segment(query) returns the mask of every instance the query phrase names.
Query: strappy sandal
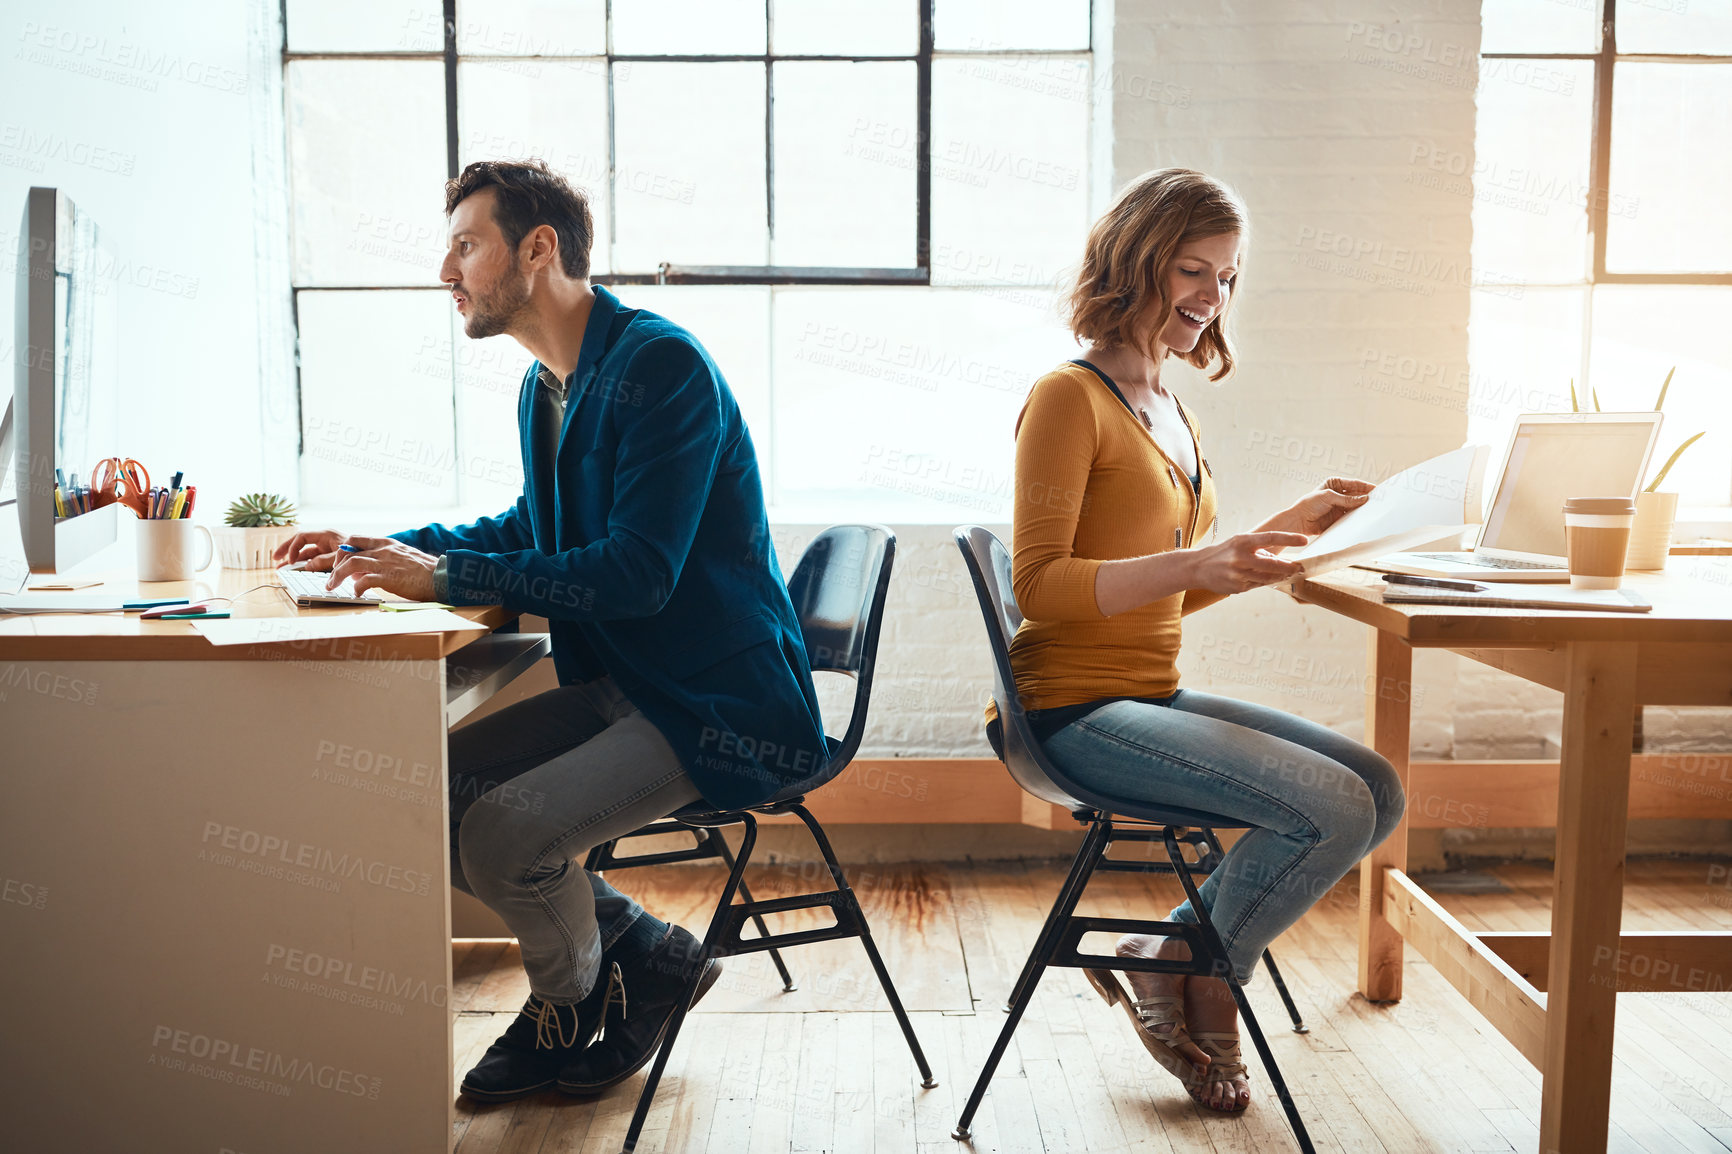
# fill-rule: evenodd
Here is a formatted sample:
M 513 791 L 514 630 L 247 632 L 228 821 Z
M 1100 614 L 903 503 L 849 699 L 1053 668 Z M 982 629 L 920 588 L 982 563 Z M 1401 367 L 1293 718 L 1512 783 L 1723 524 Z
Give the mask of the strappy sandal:
M 1237 1091 L 1232 1096 L 1233 1105 L 1223 1108 L 1210 1105 L 1208 1091 L 1213 1085 L 1246 1077 L 1247 1067 L 1243 1062 L 1239 1035 L 1235 1033 L 1198 1033 L 1190 1039 L 1212 1060 L 1198 1084 L 1190 1088 L 1193 1100 L 1203 1108 L 1230 1114 L 1242 1113 L 1249 1104 L 1248 1095 L 1242 1102 Z
M 1182 995 L 1158 996 L 1135 1001 L 1110 970 L 1089 969 L 1084 972 L 1091 985 L 1109 1005 L 1123 1006 L 1141 1043 L 1158 1063 L 1194 1093 L 1205 1083 L 1196 1066 L 1174 1048 L 1192 1040 L 1185 1029 Z M 1170 1032 L 1159 1033 L 1155 1030 L 1171 1026 Z

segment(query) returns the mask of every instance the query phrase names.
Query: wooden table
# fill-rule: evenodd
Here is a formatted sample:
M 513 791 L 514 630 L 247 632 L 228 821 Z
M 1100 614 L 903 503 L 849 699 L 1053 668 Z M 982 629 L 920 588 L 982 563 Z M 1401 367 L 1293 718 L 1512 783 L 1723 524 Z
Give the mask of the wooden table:
M 10 1148 L 43 1152 L 144 1149 L 441 1154 L 452 1136 L 451 970 L 446 730 L 547 653 L 545 635 L 469 630 L 213 647 L 186 622 L 143 622 L 134 614 L 0 617 L 0 983 L 6 987 L 8 1067 L 0 1091 Z M 264 572 L 220 570 L 192 582 L 143 584 L 119 574 L 93 592 L 119 591 L 131 598 L 234 595 L 236 616 L 328 616 L 380 609 L 297 609 Z M 458 611 L 491 629 L 508 621 L 497 607 Z
M 1366 739 L 1408 782 L 1412 649 L 1441 647 L 1564 693 L 1552 933 L 1471 933 L 1406 876 L 1407 820 L 1361 864 L 1359 990 L 1373 1002 L 1401 998 L 1403 942 L 1410 942 L 1543 1073 L 1540 1150 L 1546 1154 L 1586 1154 L 1607 1149 L 1616 993 L 1659 988 L 1725 988 L 1732 971 L 1732 934 L 1620 933 L 1634 709 L 1643 704 L 1732 706 L 1732 591 L 1679 573 L 1630 574 L 1624 583 L 1655 603 L 1650 615 L 1384 604 L 1378 574 L 1348 569 L 1296 584 L 1295 596 L 1371 625 Z

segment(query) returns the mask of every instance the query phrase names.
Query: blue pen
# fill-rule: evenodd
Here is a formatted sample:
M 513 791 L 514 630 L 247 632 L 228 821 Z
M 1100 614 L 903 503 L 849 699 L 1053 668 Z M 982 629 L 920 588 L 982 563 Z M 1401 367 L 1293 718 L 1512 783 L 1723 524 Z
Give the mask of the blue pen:
M 351 553 L 354 553 L 362 551 L 361 549 L 345 543 L 338 547 L 340 551 Z

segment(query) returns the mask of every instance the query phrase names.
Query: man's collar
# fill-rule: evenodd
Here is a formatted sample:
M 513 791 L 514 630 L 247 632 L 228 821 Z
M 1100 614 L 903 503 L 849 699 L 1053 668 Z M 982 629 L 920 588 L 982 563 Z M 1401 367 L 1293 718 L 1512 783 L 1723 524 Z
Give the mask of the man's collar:
M 618 298 L 603 286 L 591 286 L 594 297 L 581 344 L 578 362 L 570 378 L 562 382 L 546 365 L 536 362 L 537 380 L 563 398 L 569 391 L 570 382 L 586 380 L 607 349 L 609 332 L 615 315 L 620 307 Z
M 580 354 L 575 371 L 575 379 L 580 382 L 587 380 L 607 350 L 611 328 L 620 306 L 618 298 L 603 286 L 592 286 L 594 299 L 586 325 L 584 337 L 580 347 Z

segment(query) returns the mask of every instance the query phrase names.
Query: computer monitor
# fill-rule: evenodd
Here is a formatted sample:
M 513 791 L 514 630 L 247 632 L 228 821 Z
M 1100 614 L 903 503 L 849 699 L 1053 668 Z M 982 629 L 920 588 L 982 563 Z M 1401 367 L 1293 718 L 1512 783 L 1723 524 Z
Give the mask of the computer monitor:
M 1506 459 L 1475 552 L 1502 559 L 1543 562 L 1567 555 L 1562 514 L 1563 501 L 1577 497 L 1615 497 L 1633 499 L 1642 485 L 1661 423 L 1661 413 L 1593 413 L 1522 414 L 1517 420 Z
M 11 493 L 0 483 L 0 497 L 13 500 L 27 565 L 33 573 L 64 571 L 116 540 L 119 506 L 112 503 L 77 516 L 56 517 L 55 497 L 57 471 L 69 481 L 75 473 L 83 484 L 96 461 L 115 454 L 118 392 L 117 282 L 105 275 L 115 266 L 103 249 L 95 222 L 58 189 L 35 187 L 28 191 L 21 227 L 16 280 L 13 396 L 0 423 L 0 479 L 11 465 Z

